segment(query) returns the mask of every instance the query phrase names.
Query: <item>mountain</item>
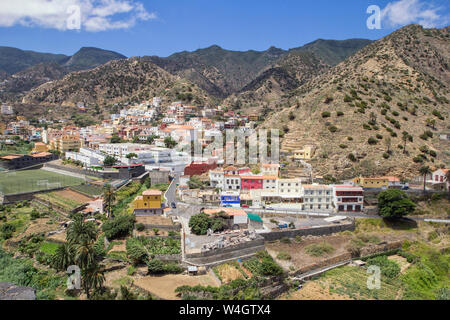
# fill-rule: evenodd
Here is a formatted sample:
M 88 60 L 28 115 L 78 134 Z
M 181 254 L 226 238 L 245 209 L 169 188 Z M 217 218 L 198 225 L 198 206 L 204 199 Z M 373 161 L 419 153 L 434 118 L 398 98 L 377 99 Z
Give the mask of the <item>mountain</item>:
M 296 51 L 292 51 L 279 59 L 276 63 L 266 70 L 255 79 L 244 87 L 236 94 L 229 97 L 223 104 L 233 106 L 237 105 L 242 109 L 246 109 L 253 106 L 261 106 L 263 102 L 268 105 L 274 102 L 279 102 L 281 98 L 293 90 L 297 88 L 311 79 L 327 70 L 330 67 L 320 59 L 314 53 Z
M 166 58 L 154 57 L 149 57 L 153 62 L 169 72 L 186 78 L 197 84 L 212 94 L 221 97 L 225 97 L 237 91 L 251 81 L 263 70 L 281 57 L 285 52 L 284 50 L 272 47 L 265 51 L 232 51 L 223 49 L 216 45 L 210 47 L 192 52 L 186 51 L 174 54 Z
M 265 87 L 266 79 L 273 77 L 282 92 L 289 91 L 293 86 L 297 86 L 302 83 L 295 83 L 292 72 L 284 73 L 287 69 L 282 67 L 288 59 L 295 61 L 300 53 L 314 53 L 317 61 L 321 61 L 319 70 L 324 63 L 331 66 L 341 62 L 372 41 L 359 38 L 341 41 L 329 40 L 319 40 L 301 47 L 291 49 L 287 51 L 278 48 L 272 47 L 265 51 L 234 51 L 226 50 L 216 45 L 192 52 L 186 51 L 174 54 L 166 58 L 156 57 L 149 57 L 153 62 L 170 73 L 188 79 L 206 91 L 211 95 L 222 98 L 232 95 L 231 100 L 239 99 L 239 93 L 248 91 L 249 88 L 257 88 L 259 82 L 261 87 Z M 299 70 L 303 69 L 302 63 Z
M 68 70 L 73 71 L 88 70 L 104 64 L 112 60 L 118 60 L 128 58 L 123 55 L 118 53 L 97 48 L 89 47 L 83 47 L 70 58 L 64 65 Z
M 56 80 L 61 78 L 69 72 L 54 61 L 49 63 L 42 63 L 28 68 L 13 75 L 6 78 L 6 81 L 0 84 L 0 91 L 7 92 L 14 94 L 28 91 L 31 89 L 49 81 Z
M 79 101 L 92 105 L 111 105 L 118 102 L 134 101 L 138 102 L 156 96 L 200 104 L 208 103 L 210 101 L 208 95 L 193 84 L 172 75 L 152 63 L 149 59 L 143 58 L 129 58 L 131 59 L 114 60 L 91 70 L 70 73 L 62 79 L 46 83 L 30 91 L 23 99 L 22 103 L 29 104 L 60 105 L 75 106 Z
M 373 41 L 365 39 L 332 40 L 327 40 L 319 39 L 301 47 L 292 49 L 290 51 L 306 52 L 310 52 L 315 54 L 319 58 L 327 64 L 331 66 L 334 66 L 343 61 L 347 58 L 352 55 L 356 52 L 369 44 L 373 42 Z
M 42 63 L 51 62 L 62 63 L 66 62 L 69 57 L 65 55 L 61 54 L 42 53 L 31 51 L 26 51 L 15 48 L 9 47 L 0 47 L 0 70 L 10 75 L 14 74 L 32 66 Z
M 339 178 L 349 178 L 361 174 L 366 176 L 392 174 L 402 177 L 410 177 L 418 175 L 418 168 L 423 165 L 437 166 L 450 164 L 449 142 L 438 139 L 438 133 L 448 131 L 448 120 L 450 113 L 450 28 L 436 29 L 424 29 L 416 24 L 403 28 L 382 39 L 368 45 L 346 60 L 293 91 L 292 96 L 297 97 L 296 102 L 284 109 L 269 116 L 261 127 L 281 129 L 284 134 L 282 141 L 282 150 L 288 154 L 308 144 L 316 145 L 317 150 L 311 163 L 319 175 L 330 175 Z M 402 136 L 406 136 L 406 152 L 402 149 L 405 143 Z

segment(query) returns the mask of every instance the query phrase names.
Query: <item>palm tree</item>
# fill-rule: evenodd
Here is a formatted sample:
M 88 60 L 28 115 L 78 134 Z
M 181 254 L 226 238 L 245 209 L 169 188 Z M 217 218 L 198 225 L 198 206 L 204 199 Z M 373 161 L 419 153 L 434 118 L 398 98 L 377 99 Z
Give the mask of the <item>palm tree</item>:
M 115 200 L 116 200 L 116 196 L 114 192 L 114 190 L 112 186 L 108 184 L 106 184 L 103 189 L 103 194 L 105 203 L 105 207 L 107 214 L 108 217 L 111 217 L 112 213 L 112 206 Z
M 66 237 L 68 242 L 79 244 L 85 241 L 89 241 L 97 239 L 98 230 L 93 222 L 85 222 L 83 215 L 77 215 L 74 220 L 72 224 L 68 228 Z
M 402 141 L 403 139 L 404 145 L 403 150 L 403 154 L 406 154 L 406 146 L 407 142 L 409 139 L 409 134 L 407 132 L 403 132 Z
M 391 138 L 389 137 L 388 136 L 385 140 L 385 144 L 387 148 L 387 153 L 389 154 L 392 152 L 390 151 L 391 145 Z
M 432 173 L 432 172 L 429 166 L 424 166 L 419 169 L 420 174 L 423 176 L 424 182 L 424 192 L 426 192 L 426 176 Z
M 91 240 L 84 240 L 79 244 L 76 249 L 75 256 L 75 260 L 78 266 L 83 270 L 91 268 L 92 266 L 96 264 L 96 259 L 95 242 Z
M 74 247 L 72 243 L 68 242 L 66 242 L 58 247 L 53 257 L 52 258 L 52 266 L 56 269 L 61 271 L 65 270 L 71 265 L 74 263 Z
M 84 269 L 82 273 L 83 279 L 83 286 L 88 299 L 90 295 L 90 290 L 93 289 L 96 291 L 102 289 L 103 285 L 105 281 L 105 278 L 103 270 L 96 264 L 95 264 L 90 267 L 91 268 Z

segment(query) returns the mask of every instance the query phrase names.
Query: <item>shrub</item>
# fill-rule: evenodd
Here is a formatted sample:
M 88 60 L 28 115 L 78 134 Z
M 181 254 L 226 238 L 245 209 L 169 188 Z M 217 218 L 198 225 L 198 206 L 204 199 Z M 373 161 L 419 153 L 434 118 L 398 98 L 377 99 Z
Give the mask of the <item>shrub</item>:
M 344 112 L 340 111 L 337 111 L 337 116 L 339 117 L 344 116 Z
M 356 156 L 352 153 L 351 152 L 348 156 L 348 159 L 353 162 L 356 162 L 357 160 Z
M 344 144 L 340 144 L 339 147 L 342 149 L 346 149 L 348 146 Z
M 350 137 L 347 137 L 348 142 L 349 141 L 353 141 L 354 140 L 353 137 L 349 136 Z
M 328 128 L 330 132 L 334 133 L 338 130 L 337 127 L 333 126 L 331 126 Z
M 39 212 L 35 209 L 37 208 L 33 208 L 33 209 L 30 215 L 31 220 L 35 220 L 39 218 L 40 216 Z
M 136 225 L 136 230 L 140 232 L 144 231 L 145 229 L 145 225 L 141 223 L 140 223 Z
M 384 137 L 380 134 L 377 134 L 376 137 L 377 139 L 382 140 L 383 138 Z
M 329 244 L 325 242 L 322 242 L 322 243 L 307 245 L 309 246 L 305 247 L 305 251 L 310 255 L 315 257 L 319 257 L 325 255 L 323 254 L 328 254 L 334 251 L 335 249 Z
M 1 237 L 6 240 L 11 238 L 13 234 L 16 230 L 16 227 L 13 225 L 8 223 L 4 223 L 6 224 L 1 225 L 0 229 Z
M 387 159 L 391 156 L 387 153 L 383 153 L 383 158 L 385 159 Z
M 127 255 L 130 259 L 134 266 L 142 263 L 145 262 L 148 257 L 147 251 L 141 240 L 137 238 L 129 238 L 126 242 L 126 249 Z
M 423 157 L 419 156 L 417 156 L 413 158 L 413 162 L 416 163 L 423 163 L 424 161 Z
M 378 140 L 372 137 L 371 136 L 368 140 L 369 145 L 376 145 L 378 142 Z
M 191 217 L 189 221 L 189 227 L 191 228 L 191 232 L 196 235 L 206 235 L 208 230 L 211 226 L 212 222 L 211 218 L 207 215 L 203 213 L 201 213 Z
M 322 113 L 322 118 L 327 118 L 331 116 L 331 113 L 327 111 Z
M 132 232 L 135 220 L 134 215 L 121 215 L 123 216 L 118 216 L 105 222 L 102 227 L 103 231 L 109 240 L 115 239 L 128 236 Z
M 289 238 L 285 237 L 284 237 L 279 241 L 282 243 L 286 244 L 290 244 L 291 242 L 291 240 Z
M 436 158 L 437 156 L 437 155 L 436 151 L 432 150 L 430 150 L 429 153 L 432 157 Z
M 438 110 L 433 110 L 432 114 L 437 117 L 441 120 L 445 120 L 445 119 Z
M 372 130 L 371 126 L 367 124 L 363 124 L 363 128 L 366 130 Z
M 281 252 L 277 255 L 277 259 L 282 260 L 291 260 L 291 257 L 289 253 L 285 252 Z
M 380 267 L 381 271 L 381 274 L 386 277 L 392 279 L 398 276 L 401 270 L 398 264 L 388 259 L 387 256 L 383 255 L 384 256 L 380 256 L 373 258 L 367 260 L 367 264 L 370 266 L 376 266 Z

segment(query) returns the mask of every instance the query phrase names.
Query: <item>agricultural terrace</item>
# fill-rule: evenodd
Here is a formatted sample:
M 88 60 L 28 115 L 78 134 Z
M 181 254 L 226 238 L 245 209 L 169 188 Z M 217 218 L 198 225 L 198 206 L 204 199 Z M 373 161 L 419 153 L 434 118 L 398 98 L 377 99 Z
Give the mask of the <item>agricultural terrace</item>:
M 83 179 L 77 178 L 56 173 L 38 169 L 36 170 L 27 170 L 7 172 L 0 172 L 0 192 L 6 195 L 42 191 L 71 186 L 81 185 L 84 181 Z
M 34 197 L 50 205 L 58 207 L 63 210 L 69 212 L 92 200 L 92 198 L 86 196 L 80 193 L 73 191 L 69 189 L 65 189 L 67 190 L 55 191 L 55 192 L 39 194 Z
M 71 186 L 70 189 L 92 197 L 98 196 L 102 195 L 103 191 L 103 189 L 101 186 L 90 184 L 80 184 L 82 185 Z

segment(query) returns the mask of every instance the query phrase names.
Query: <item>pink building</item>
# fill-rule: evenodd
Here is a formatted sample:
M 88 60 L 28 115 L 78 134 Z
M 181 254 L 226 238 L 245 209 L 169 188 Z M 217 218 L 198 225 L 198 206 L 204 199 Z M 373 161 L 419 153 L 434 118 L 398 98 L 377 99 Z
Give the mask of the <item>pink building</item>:
M 261 176 L 241 176 L 241 189 L 246 190 L 263 189 L 263 177 Z

